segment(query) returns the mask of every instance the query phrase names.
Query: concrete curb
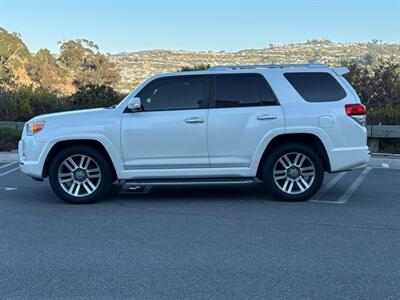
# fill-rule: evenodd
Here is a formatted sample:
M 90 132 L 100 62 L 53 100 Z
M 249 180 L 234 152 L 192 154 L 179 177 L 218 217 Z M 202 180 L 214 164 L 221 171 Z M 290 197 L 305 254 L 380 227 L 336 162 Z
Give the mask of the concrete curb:
M 373 153 L 372 152 L 371 157 L 376 158 L 387 158 L 400 159 L 400 154 L 396 154 L 380 153 Z
M 12 152 L 0 152 L 0 161 L 19 161 L 19 159 L 18 152 L 14 151 L 10 151 Z
M 399 158 L 387 157 L 372 157 L 368 165 L 369 166 L 373 168 L 391 168 L 400 169 L 400 160 Z

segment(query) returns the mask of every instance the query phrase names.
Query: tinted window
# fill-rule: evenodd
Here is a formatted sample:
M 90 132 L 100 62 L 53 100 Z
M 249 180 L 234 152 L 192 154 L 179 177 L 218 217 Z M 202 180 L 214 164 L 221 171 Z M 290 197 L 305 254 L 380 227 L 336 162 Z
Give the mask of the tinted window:
M 272 105 L 277 104 L 274 93 L 273 92 L 269 85 L 264 78 L 260 78 L 262 90 L 261 89 L 262 103 L 264 105 Z
M 255 74 L 233 74 L 229 75 L 216 75 L 215 102 L 215 107 L 236 107 L 266 105 L 276 104 L 276 102 L 273 93 L 265 79 L 261 75 Z
M 315 102 L 319 102 L 336 101 L 342 99 L 346 96 L 346 93 L 336 80 L 331 74 L 327 73 L 309 72 L 311 73 L 285 73 L 284 75 L 286 78 L 296 90 L 306 101 Z
M 193 76 L 189 77 L 185 76 L 181 76 L 177 77 L 173 77 L 158 79 L 150 83 L 138 94 L 141 99 L 142 105 L 145 111 L 169 110 L 190 109 L 196 109 L 205 107 L 208 94 L 207 79 L 205 76 Z

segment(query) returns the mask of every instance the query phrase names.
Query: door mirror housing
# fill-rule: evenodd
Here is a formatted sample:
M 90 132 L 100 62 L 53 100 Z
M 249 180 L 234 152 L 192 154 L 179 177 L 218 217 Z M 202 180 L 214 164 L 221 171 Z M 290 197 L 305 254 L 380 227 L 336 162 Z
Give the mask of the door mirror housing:
M 141 111 L 142 110 L 141 99 L 139 97 L 135 97 L 131 99 L 130 99 L 127 106 L 128 109 L 133 112 Z

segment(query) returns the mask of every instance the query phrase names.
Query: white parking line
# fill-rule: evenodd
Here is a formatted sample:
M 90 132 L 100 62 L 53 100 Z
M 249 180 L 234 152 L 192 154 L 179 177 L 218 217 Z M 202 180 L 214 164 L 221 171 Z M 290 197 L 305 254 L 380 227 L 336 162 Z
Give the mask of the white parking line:
M 6 167 L 19 163 L 17 162 L 10 162 L 4 165 L 0 166 L 0 169 L 6 168 Z
M 0 186 L 1 191 L 2 190 L 9 191 L 13 191 L 18 190 L 18 188 L 12 187 L 4 187 Z
M 345 192 L 339 199 L 337 202 L 339 204 L 346 204 L 352 195 L 357 189 L 368 174 L 372 168 L 370 167 L 366 167 L 363 171 L 353 182 Z
M 337 202 L 329 201 L 325 201 L 321 200 L 324 195 L 331 189 L 336 185 L 336 183 L 340 181 L 347 173 L 348 172 L 342 172 L 337 174 L 336 175 L 336 176 L 330 180 L 327 184 L 322 187 L 319 192 L 315 195 L 314 199 L 310 200 L 310 202 L 331 203 L 335 203 Z
M 19 167 L 20 166 L 16 167 L 7 171 L 6 171 L 2 173 L 0 173 L 0 177 L 3 176 L 4 176 L 13 172 L 20 169 Z

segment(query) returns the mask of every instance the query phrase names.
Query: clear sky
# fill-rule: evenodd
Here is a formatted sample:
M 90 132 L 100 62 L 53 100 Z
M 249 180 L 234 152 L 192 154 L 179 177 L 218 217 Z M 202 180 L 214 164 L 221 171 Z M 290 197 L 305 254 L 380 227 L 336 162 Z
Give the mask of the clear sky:
M 147 0 L 96 0 L 53 0 L 0 0 L 0 26 L 9 31 L 18 32 L 31 51 L 36 51 L 40 48 L 47 48 L 54 52 L 58 52 L 57 41 L 65 39 L 87 38 L 97 43 L 104 52 L 114 53 L 149 49 L 200 50 L 221 50 L 232 51 L 248 48 L 262 48 L 270 44 L 281 44 L 301 42 L 314 38 L 324 38 L 339 42 L 382 40 L 388 42 L 400 42 L 400 0 L 264 0 Z

